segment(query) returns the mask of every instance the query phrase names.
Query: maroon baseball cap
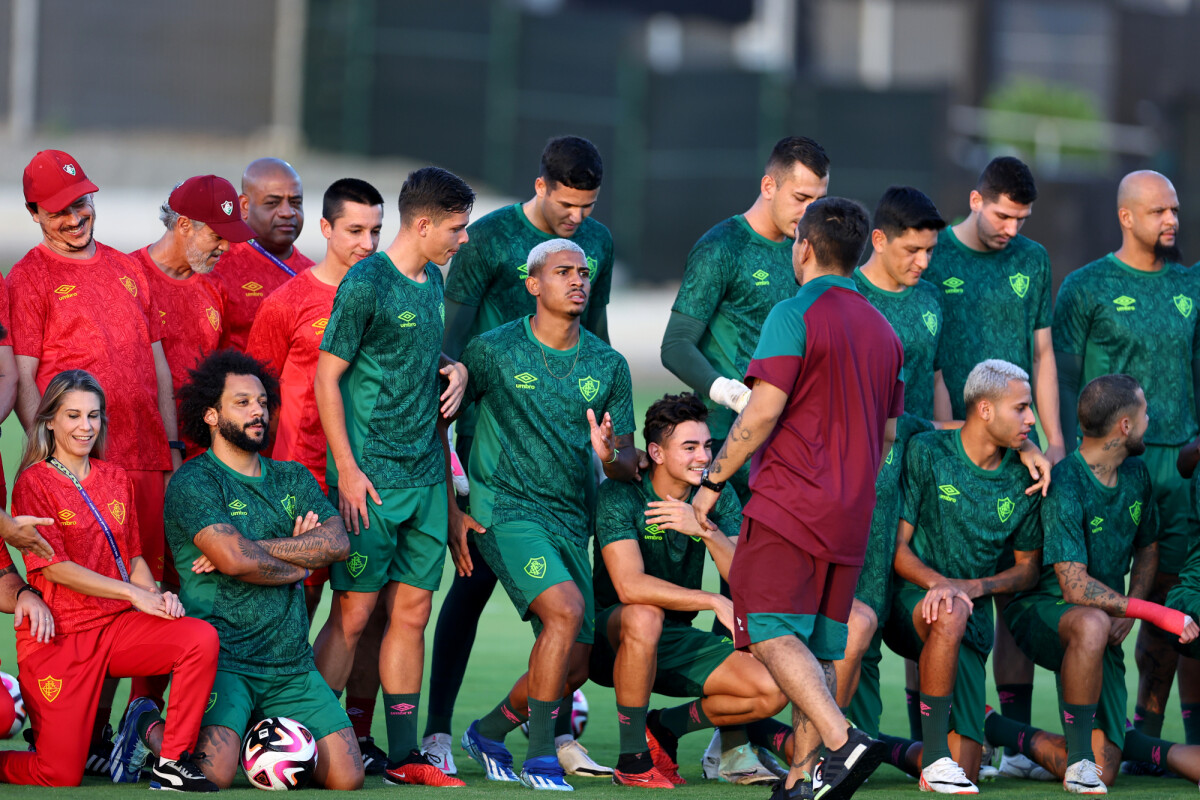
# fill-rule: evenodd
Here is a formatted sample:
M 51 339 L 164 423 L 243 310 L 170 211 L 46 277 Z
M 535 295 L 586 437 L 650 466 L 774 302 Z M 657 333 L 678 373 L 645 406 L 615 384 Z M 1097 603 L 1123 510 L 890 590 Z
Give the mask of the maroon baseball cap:
M 85 195 L 98 191 L 98 187 L 88 179 L 82 168 L 72 156 L 60 150 L 45 150 L 37 153 L 24 170 L 23 177 L 24 196 L 27 203 L 34 203 L 52 213 L 60 212 Z
M 180 215 L 209 225 L 221 237 L 233 243 L 245 242 L 255 237 L 255 233 L 241 218 L 238 193 L 229 181 L 214 175 L 204 175 L 190 178 L 174 189 L 167 202 L 171 209 Z

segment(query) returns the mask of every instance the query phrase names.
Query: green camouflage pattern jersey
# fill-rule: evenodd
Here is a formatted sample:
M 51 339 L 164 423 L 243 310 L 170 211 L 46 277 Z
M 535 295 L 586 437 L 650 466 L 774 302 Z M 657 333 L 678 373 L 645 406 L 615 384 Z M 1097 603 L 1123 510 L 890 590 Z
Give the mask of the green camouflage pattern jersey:
M 1051 268 L 1047 253 L 1041 245 L 1021 235 L 1015 236 L 1003 250 L 982 252 L 970 249 L 958 239 L 950 227 L 941 232 L 923 279 L 940 290 L 944 325 L 941 340 L 941 367 L 952 405 L 954 419 L 965 419 L 964 388 L 969 371 L 982 360 L 997 358 L 1012 362 L 1033 376 L 1034 331 L 1051 327 Z
M 303 673 L 315 669 L 312 649 L 309 644 L 309 624 L 302 582 L 278 586 L 255 585 L 216 571 L 200 574 L 191 572 L 191 562 L 202 554 L 192 539 L 206 527 L 222 524 L 233 526 L 246 540 L 259 541 L 292 537 L 295 518 L 313 510 L 323 522 L 338 515 L 307 468 L 296 462 L 278 462 L 260 456 L 261 477 L 247 477 L 223 465 L 210 450 L 184 464 L 173 476 L 166 492 L 164 510 L 165 535 L 181 579 L 180 598 L 189 615 L 212 623 L 220 637 L 219 669 L 242 673 L 267 675 Z
M 439 269 L 431 263 L 425 264 L 425 282 L 419 283 L 403 275 L 382 251 L 358 262 L 351 268 L 339 286 L 320 348 L 350 363 L 340 381 L 350 445 L 358 466 L 377 488 L 409 488 L 433 485 L 445 480 L 444 452 L 436 430 L 442 384 L 438 372 L 444 326 L 443 278 Z M 337 486 L 336 465 L 331 455 L 327 460 L 328 486 Z
M 866 554 L 854 596 L 872 608 L 876 615 L 881 629 L 887 617 L 891 601 L 891 591 L 897 530 L 900 518 L 902 501 L 901 475 L 905 446 L 909 439 L 917 434 L 934 430 L 933 422 L 906 412 L 897 419 L 895 442 L 883 461 L 876 482 L 876 503 L 872 518 Z
M 736 215 L 717 224 L 699 239 L 689 254 L 680 288 L 672 310 L 705 323 L 708 328 L 698 343 L 699 350 L 718 373 L 727 378 L 743 380 L 757 344 L 765 318 L 778 302 L 793 297 L 798 290 L 791 258 L 792 239 L 774 242 L 756 233 L 742 215 Z M 725 439 L 736 415 L 730 410 L 710 400 L 704 387 L 692 387 L 701 395 L 710 411 L 708 422 L 713 438 L 719 440 Z
M 853 271 L 853 278 L 861 293 L 891 324 L 902 344 L 904 353 L 905 396 L 904 403 L 906 412 L 928 420 L 934 417 L 934 373 L 941 368 L 940 346 L 942 327 L 942 314 L 938 289 L 924 280 L 899 292 L 887 291 L 876 286 L 859 269 Z
M 577 346 L 564 352 L 547 348 L 534 338 L 528 317 L 502 325 L 471 340 L 461 358 L 471 374 L 465 400 L 479 403 L 480 415 L 468 466 L 472 515 L 482 526 L 517 521 L 533 523 L 584 548 L 591 533 L 596 486 L 592 468 L 592 448 L 587 410 L 592 408 L 599 423 L 608 411 L 616 437 L 634 433 L 631 378 L 625 358 L 597 337 L 582 328 Z
M 639 480 L 629 483 L 609 479 L 600 485 L 596 503 L 593 566 L 593 585 L 597 612 L 621 602 L 602 557 L 602 549 L 612 543 L 625 540 L 638 540 L 646 574 L 687 589 L 702 590 L 704 566 L 708 550 L 703 540 L 648 523 L 645 514 L 650 502 L 663 499 L 658 496 L 648 475 L 643 475 Z M 735 492 L 725 491 L 720 494 L 710 518 L 725 535 L 737 536 L 742 524 L 741 505 Z M 698 612 L 666 610 L 665 618 L 689 625 Z M 687 497 L 689 503 L 695 492 L 694 488 Z
M 1069 274 L 1060 288 L 1054 315 L 1053 337 L 1055 350 L 1083 358 L 1080 387 L 1101 374 L 1126 373 L 1138 380 L 1144 388 L 1150 420 L 1144 440 L 1149 444 L 1175 446 L 1191 440 L 1197 433 L 1192 363 L 1198 356 L 1200 276 L 1177 264 L 1167 264 L 1159 272 L 1136 271 L 1110 254 Z M 1074 430 L 1063 434 L 1070 439 L 1078 434 Z
M 1042 532 L 1039 522 L 1040 494 L 1026 495 L 1031 475 L 1013 450 L 1006 450 L 997 469 L 984 470 L 968 458 L 962 447 L 959 430 L 922 433 L 910 439 L 904 456 L 901 517 L 915 527 L 910 546 L 919 560 L 946 578 L 973 579 L 995 575 L 1003 558 L 1015 551 L 1033 551 L 1042 548 Z M 994 626 L 991 602 L 977 601 L 963 641 L 985 654 L 991 650 Z
M 1061 598 L 1062 592 L 1053 565 L 1062 562 L 1075 562 L 1085 564 L 1089 575 L 1115 591 L 1124 594 L 1134 551 L 1154 543 L 1159 535 L 1157 506 L 1154 502 L 1149 470 L 1140 458 L 1129 457 L 1119 466 L 1117 486 L 1107 487 L 1098 481 L 1079 452 L 1075 450 L 1052 469 L 1050 490 L 1041 507 L 1041 521 L 1044 539 L 1042 576 L 1035 591 Z

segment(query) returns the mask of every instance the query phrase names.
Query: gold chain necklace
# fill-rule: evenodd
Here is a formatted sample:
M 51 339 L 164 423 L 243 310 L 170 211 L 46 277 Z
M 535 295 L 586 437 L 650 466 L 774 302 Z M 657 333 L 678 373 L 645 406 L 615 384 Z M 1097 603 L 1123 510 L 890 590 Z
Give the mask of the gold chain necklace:
M 568 372 L 560 376 L 556 374 L 550 369 L 545 352 L 545 348 L 540 341 L 537 341 L 539 352 L 541 352 L 547 372 L 553 377 L 559 380 L 563 380 L 571 375 L 578 361 L 582 343 L 582 334 L 580 331 L 580 337 L 577 341 L 575 358 Z M 536 332 L 534 337 L 536 341 Z

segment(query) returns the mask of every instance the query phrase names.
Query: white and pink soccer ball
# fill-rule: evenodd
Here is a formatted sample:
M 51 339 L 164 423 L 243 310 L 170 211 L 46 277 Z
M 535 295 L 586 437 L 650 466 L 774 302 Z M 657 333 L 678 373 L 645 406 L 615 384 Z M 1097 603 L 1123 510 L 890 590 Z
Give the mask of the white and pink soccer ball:
M 23 726 L 27 717 L 20 688 L 17 678 L 5 672 L 0 672 L 0 683 L 12 699 L 15 709 L 15 720 L 7 731 L 0 731 L 0 739 L 7 739 L 16 736 Z
M 571 730 L 574 738 L 578 740 L 581 736 L 587 724 L 589 709 L 588 701 L 581 690 L 575 690 L 572 700 L 571 723 Z M 528 737 L 528 721 L 520 726 L 522 732 Z
M 243 741 L 241 752 L 241 764 L 251 784 L 257 788 L 268 790 L 292 790 L 304 788 L 310 781 L 317 763 L 316 741 L 310 731 L 297 721 L 284 717 L 265 718 L 250 728 Z

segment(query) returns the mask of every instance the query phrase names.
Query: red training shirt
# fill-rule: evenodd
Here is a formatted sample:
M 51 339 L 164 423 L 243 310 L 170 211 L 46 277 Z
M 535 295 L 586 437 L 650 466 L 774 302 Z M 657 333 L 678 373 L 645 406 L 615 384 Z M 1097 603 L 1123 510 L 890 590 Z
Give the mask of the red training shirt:
M 241 350 L 246 348 L 250 329 L 258 309 L 265 298 L 292 277 L 255 249 L 250 243 L 231 244 L 229 249 L 218 261 L 214 275 L 225 287 L 227 300 L 225 319 L 226 334 L 229 345 Z M 297 274 L 315 263 L 304 255 L 297 248 L 293 247 L 292 256 L 281 260 Z
M 0 325 L 4 330 L 4 335 L 0 340 L 0 347 L 12 347 L 10 301 L 8 288 L 3 278 L 0 276 Z M 2 461 L 0 459 L 0 503 L 3 503 L 4 491 L 6 487 Z M 4 568 L 7 564 L 0 563 L 0 569 Z

